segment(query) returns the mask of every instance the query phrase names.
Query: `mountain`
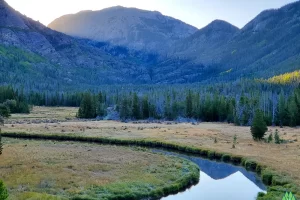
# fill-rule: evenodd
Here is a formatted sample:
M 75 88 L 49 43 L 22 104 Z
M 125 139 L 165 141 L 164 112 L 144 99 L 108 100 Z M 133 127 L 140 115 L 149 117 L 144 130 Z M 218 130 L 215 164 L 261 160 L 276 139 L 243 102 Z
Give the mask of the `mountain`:
M 88 11 L 81 12 L 70 17 L 85 15 L 90 16 L 101 14 L 100 24 L 108 24 L 108 27 L 102 27 L 104 31 L 111 30 L 112 37 L 102 41 L 70 36 L 51 29 L 23 15 L 12 8 L 4 1 L 0 0 L 0 84 L 10 84 L 38 90 L 46 89 L 55 90 L 63 88 L 77 90 L 97 87 L 104 84 L 151 84 L 192 83 L 197 82 L 210 83 L 235 80 L 241 77 L 254 78 L 265 78 L 291 71 L 299 70 L 300 62 L 300 1 L 290 4 L 279 9 L 268 10 L 263 12 L 241 29 L 218 19 L 202 29 L 198 30 L 177 20 L 163 16 L 157 12 L 143 11 L 137 9 L 116 7 L 94 12 Z M 79 33 L 84 32 L 89 33 L 93 32 L 93 28 L 82 29 L 73 23 L 71 27 Z M 86 25 L 95 23 L 95 19 L 85 18 Z M 108 31 L 104 34 L 95 34 L 100 37 L 108 37 Z M 130 29 L 134 32 L 139 34 L 131 34 Z M 108 18 L 104 13 L 109 13 Z
M 162 14 L 156 11 L 149 11 L 132 8 L 127 8 L 118 6 L 96 11 L 84 11 L 77 13 L 63 16 L 55 20 L 47 26 L 51 28 L 51 29 L 73 36 L 99 41 L 109 42 L 114 45 L 125 46 L 136 50 L 161 51 L 163 47 L 167 48 L 176 41 L 187 37 L 196 32 L 197 28 L 170 17 L 162 15 Z
M 88 85 L 93 85 L 119 83 L 125 84 L 128 83 L 146 83 L 150 81 L 150 77 L 146 68 L 146 64 L 140 65 L 140 60 L 136 57 L 137 53 L 134 58 L 128 53 L 124 56 L 114 54 L 113 52 L 118 47 L 111 47 L 107 51 L 108 45 L 101 44 L 93 41 L 76 39 L 72 37 L 52 30 L 14 10 L 5 1 L 0 0 L 0 80 L 1 84 L 11 84 L 34 88 L 57 88 L 63 85 L 64 86 L 83 88 Z M 106 45 L 106 49 L 102 48 Z
M 187 68 L 191 63 L 201 64 L 214 70 L 214 78 L 225 79 L 235 79 L 239 77 L 255 78 L 260 77 L 268 77 L 287 72 L 293 71 L 299 69 L 300 63 L 300 0 L 278 9 L 267 10 L 261 13 L 240 30 L 239 30 L 224 22 L 217 22 L 215 25 L 221 29 L 214 29 L 215 26 L 210 27 L 211 25 L 201 30 L 177 44 L 174 54 L 183 57 L 193 57 L 186 65 Z M 207 29 L 212 31 L 204 31 Z
M 213 55 L 215 49 L 226 44 L 239 32 L 238 28 L 227 22 L 220 20 L 215 20 L 205 27 L 199 30 L 192 35 L 184 39 L 177 42 L 173 47 L 173 54 L 180 57 L 192 58 L 196 59 L 200 57 L 204 61 L 205 57 Z

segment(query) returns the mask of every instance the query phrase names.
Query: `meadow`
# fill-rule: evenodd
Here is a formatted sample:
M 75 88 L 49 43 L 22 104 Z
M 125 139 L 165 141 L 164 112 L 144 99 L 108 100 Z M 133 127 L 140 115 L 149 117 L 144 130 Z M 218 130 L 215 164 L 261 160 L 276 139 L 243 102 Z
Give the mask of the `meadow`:
M 5 145 L 3 154 L 0 160 L 0 177 L 5 183 L 9 191 L 11 200 L 40 199 L 115 199 L 126 199 L 130 198 L 134 199 L 144 197 L 161 197 L 164 190 L 171 192 L 171 186 L 195 180 L 199 179 L 199 170 L 197 166 L 186 160 L 168 156 L 153 153 L 145 149 L 134 147 L 122 147 L 81 143 L 28 140 L 10 139 L 6 138 L 4 141 Z M 189 185 L 182 185 L 183 188 Z
M 50 113 L 52 108 L 40 107 L 34 107 L 32 114 L 27 115 L 23 115 L 22 119 L 18 116 L 13 115 L 7 122 L 3 130 L 4 133 L 19 133 L 53 135 L 60 135 L 74 137 L 101 138 L 125 140 L 150 141 L 158 143 L 167 143 L 194 148 L 206 149 L 212 152 L 221 152 L 225 154 L 246 158 L 268 168 L 269 170 L 274 171 L 279 175 L 281 180 L 287 180 L 292 182 L 293 191 L 299 192 L 300 180 L 300 128 L 280 127 L 269 127 L 267 134 L 274 133 L 277 128 L 283 143 L 279 144 L 253 141 L 249 127 L 240 127 L 229 124 L 219 123 L 181 123 L 156 121 L 151 123 L 147 121 L 140 121 L 125 123 L 114 121 L 97 121 L 79 120 L 68 116 L 75 116 L 77 108 L 66 108 L 65 112 L 63 108 L 59 108 L 61 114 L 55 115 L 52 119 L 48 114 L 43 117 L 42 111 L 45 113 Z M 238 141 L 233 149 L 233 139 L 235 135 Z M 47 118 L 48 122 L 43 122 L 44 117 Z

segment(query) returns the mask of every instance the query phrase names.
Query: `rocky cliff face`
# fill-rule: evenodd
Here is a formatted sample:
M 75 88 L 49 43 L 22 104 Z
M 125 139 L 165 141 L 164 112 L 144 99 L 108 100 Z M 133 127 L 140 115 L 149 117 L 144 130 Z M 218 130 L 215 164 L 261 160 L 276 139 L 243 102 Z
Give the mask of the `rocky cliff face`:
M 194 27 L 186 24 L 173 18 L 165 16 L 158 12 L 147 11 L 134 8 L 127 8 L 118 6 L 98 11 L 85 11 L 70 15 L 66 15 L 59 18 L 50 23 L 49 27 L 54 30 L 73 36 L 91 39 L 93 40 L 109 42 L 114 45 L 126 46 L 136 50 L 161 51 L 163 47 L 167 48 L 176 41 L 187 37 L 198 30 Z

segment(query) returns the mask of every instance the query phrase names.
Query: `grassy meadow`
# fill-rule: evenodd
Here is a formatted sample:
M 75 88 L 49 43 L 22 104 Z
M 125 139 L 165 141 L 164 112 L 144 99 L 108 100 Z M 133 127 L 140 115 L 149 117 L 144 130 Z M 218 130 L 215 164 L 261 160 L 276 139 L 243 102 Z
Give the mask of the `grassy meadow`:
M 278 144 L 253 141 L 249 127 L 238 127 L 230 124 L 216 123 L 202 123 L 194 124 L 186 123 L 164 122 L 149 123 L 147 122 L 135 122 L 125 123 L 114 121 L 93 121 L 79 120 L 68 116 L 75 116 L 77 108 L 56 108 L 60 112 L 54 112 L 53 119 L 48 113 L 53 112 L 52 108 L 40 107 L 35 107 L 31 115 L 24 115 L 21 120 L 18 115 L 13 115 L 6 123 L 3 132 L 19 133 L 18 132 L 34 134 L 48 134 L 69 136 L 92 137 L 127 140 L 142 140 L 169 143 L 184 146 L 206 149 L 213 151 L 226 153 L 247 158 L 268 167 L 269 169 L 274 170 L 283 177 L 288 180 L 293 182 L 293 189 L 298 191 L 300 187 L 300 129 L 286 127 L 282 128 L 276 127 L 269 127 L 268 135 L 278 129 L 280 137 L 285 141 L 283 144 Z M 47 119 L 49 122 L 40 122 L 36 123 L 34 116 L 40 119 Z M 233 143 L 233 139 L 236 134 L 237 140 L 236 148 L 232 148 Z
M 6 138 L 4 141 L 5 145 L 3 154 L 0 160 L 0 177 L 5 183 L 9 191 L 11 200 L 40 199 L 113 199 L 117 197 L 121 199 L 126 195 L 130 197 L 138 197 L 139 195 L 143 197 L 161 195 L 163 190 L 184 180 L 188 180 L 197 179 L 199 175 L 198 167 L 189 161 L 185 160 L 153 153 L 147 150 L 140 148 L 109 146 L 82 143 L 24 140 Z

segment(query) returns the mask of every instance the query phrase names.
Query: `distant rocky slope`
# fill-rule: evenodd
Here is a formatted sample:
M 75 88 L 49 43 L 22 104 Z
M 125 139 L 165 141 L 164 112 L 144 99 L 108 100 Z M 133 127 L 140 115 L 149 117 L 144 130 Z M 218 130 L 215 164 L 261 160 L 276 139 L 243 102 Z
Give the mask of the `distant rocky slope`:
M 83 11 L 76 14 L 65 15 L 55 20 L 47 26 L 52 29 L 72 36 L 90 39 L 92 40 L 109 42 L 114 45 L 126 46 L 133 49 L 140 50 L 145 50 L 160 51 L 164 48 L 170 47 L 174 42 L 187 37 L 196 32 L 196 28 L 173 18 L 165 16 L 158 12 L 147 11 L 134 8 L 127 8 L 118 6 L 96 11 Z
M 51 29 L 17 12 L 4 1 L 0 0 L 0 84 L 10 84 L 38 90 L 47 89 L 73 89 L 94 88 L 104 84 L 158 84 L 206 82 L 210 83 L 214 82 L 235 80 L 241 77 L 254 78 L 269 77 L 286 72 L 294 71 L 300 68 L 300 1 L 290 4 L 279 9 L 265 11 L 260 14 L 243 28 L 239 29 L 224 21 L 217 20 L 202 29 L 198 30 L 177 20 L 163 16 L 159 13 L 116 7 L 97 12 L 85 11 L 70 17 L 87 14 L 92 15 L 103 12 L 115 13 L 115 24 L 104 16 L 101 22 L 111 24 L 110 31 L 94 35 L 101 37 L 110 37 L 101 42 L 99 38 L 89 39 L 69 36 Z M 93 28 L 83 29 L 74 24 L 72 31 L 90 33 Z M 127 22 L 113 30 L 116 24 L 120 24 L 123 18 Z M 128 25 L 133 32 L 129 32 Z M 58 25 L 60 20 L 55 20 Z M 126 14 L 126 18 L 120 17 Z M 131 12 L 133 17 L 129 17 Z M 87 22 L 88 18 L 83 21 Z
M 3 84 L 7 83 L 18 84 L 38 88 L 56 88 L 63 85 L 73 87 L 83 87 L 89 85 L 93 85 L 119 83 L 145 83 L 150 82 L 150 77 L 145 66 L 140 64 L 128 54 L 126 58 L 100 48 L 104 45 L 92 41 L 80 40 L 52 30 L 35 21 L 30 19 L 11 8 L 5 1 L 1 0 L 0 3 L 0 67 L 1 65 L 0 82 Z
M 178 58 L 182 60 L 187 60 L 187 62 L 178 66 L 187 68 L 193 66 L 202 64 L 204 70 L 210 79 L 225 80 L 235 80 L 241 77 L 251 78 L 264 77 L 270 77 L 275 75 L 300 69 L 300 0 L 278 9 L 267 10 L 261 13 L 240 30 L 225 22 L 221 21 L 216 21 L 187 38 L 176 43 L 171 54 L 169 54 L 169 59 L 165 59 L 165 63 L 174 63 L 174 57 Z

